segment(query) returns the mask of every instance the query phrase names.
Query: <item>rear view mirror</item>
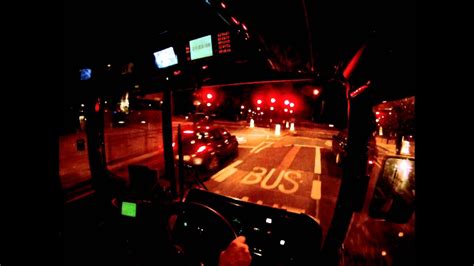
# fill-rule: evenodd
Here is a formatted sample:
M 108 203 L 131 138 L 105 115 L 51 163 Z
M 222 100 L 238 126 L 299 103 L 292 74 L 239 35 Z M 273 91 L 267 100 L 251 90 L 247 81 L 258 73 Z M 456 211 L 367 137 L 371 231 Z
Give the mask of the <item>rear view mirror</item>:
M 400 223 L 405 223 L 409 221 L 415 209 L 415 163 L 413 158 L 393 157 L 387 157 L 380 172 L 369 208 L 369 216 L 373 218 L 380 218 L 391 222 Z

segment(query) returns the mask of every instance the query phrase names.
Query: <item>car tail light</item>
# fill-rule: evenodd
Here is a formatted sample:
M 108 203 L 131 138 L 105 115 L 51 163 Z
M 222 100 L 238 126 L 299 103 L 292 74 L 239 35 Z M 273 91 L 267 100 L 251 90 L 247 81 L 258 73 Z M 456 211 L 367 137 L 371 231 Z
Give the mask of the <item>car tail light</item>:
M 203 145 L 201 146 L 197 149 L 196 153 L 200 153 L 206 150 L 206 147 L 207 146 Z

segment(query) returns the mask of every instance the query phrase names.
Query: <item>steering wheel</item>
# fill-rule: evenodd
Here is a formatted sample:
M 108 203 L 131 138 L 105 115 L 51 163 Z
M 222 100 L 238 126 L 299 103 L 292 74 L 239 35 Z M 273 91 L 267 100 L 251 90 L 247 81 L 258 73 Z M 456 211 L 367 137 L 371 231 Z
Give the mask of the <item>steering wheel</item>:
M 193 202 L 180 202 L 171 204 L 166 212 L 167 222 L 167 230 L 169 234 L 169 238 L 175 249 L 176 259 L 187 265 L 218 265 L 219 256 L 221 251 L 225 250 L 232 240 L 236 238 L 237 234 L 227 219 L 223 217 L 220 213 L 205 205 Z

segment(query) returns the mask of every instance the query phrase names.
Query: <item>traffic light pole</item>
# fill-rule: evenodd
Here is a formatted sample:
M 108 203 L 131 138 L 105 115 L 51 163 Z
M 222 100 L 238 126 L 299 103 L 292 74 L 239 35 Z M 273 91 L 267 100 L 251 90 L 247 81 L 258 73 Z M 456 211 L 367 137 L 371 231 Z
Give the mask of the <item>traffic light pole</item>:
M 171 102 L 172 98 L 171 85 L 169 81 L 166 81 L 166 85 L 163 92 L 162 126 L 163 134 L 164 160 L 165 158 L 165 178 L 170 179 L 171 191 L 174 198 L 178 197 L 176 182 L 173 153 L 172 144 L 172 123 Z

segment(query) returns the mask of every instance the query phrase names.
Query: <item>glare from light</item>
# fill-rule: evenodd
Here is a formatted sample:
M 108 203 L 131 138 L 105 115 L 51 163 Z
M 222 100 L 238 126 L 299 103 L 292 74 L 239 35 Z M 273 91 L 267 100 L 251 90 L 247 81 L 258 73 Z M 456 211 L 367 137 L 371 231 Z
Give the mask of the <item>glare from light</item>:
M 166 80 L 169 80 L 169 77 L 166 77 Z
M 242 22 L 242 26 L 245 31 L 247 31 L 248 30 L 245 24 L 243 23 Z
M 195 144 L 195 140 L 191 140 L 190 143 L 191 144 Z
M 147 105 L 150 107 L 151 107 L 151 104 Z
M 195 132 L 192 130 L 184 130 L 183 133 L 186 134 L 192 134 Z
M 139 85 L 137 84 L 133 86 L 135 87 L 133 88 L 139 88 Z
M 142 120 L 141 123 L 142 124 L 146 124 L 146 121 Z
M 104 101 L 105 104 L 107 104 L 107 101 Z
M 400 238 L 404 236 L 404 233 L 403 232 L 399 232 L 398 234 L 398 238 L 399 236 Z
M 285 107 L 284 112 L 288 112 L 288 109 L 286 108 Z
M 260 107 L 255 108 L 258 110 L 256 111 L 260 111 Z
M 202 145 L 204 146 L 200 146 L 197 151 L 197 153 L 203 152 L 206 148 L 206 146 Z
M 285 100 L 284 103 L 286 105 L 288 105 L 290 103 L 289 100 Z
M 186 121 L 189 117 L 187 116 L 185 116 Z
M 272 107 L 271 105 L 270 110 L 273 111 L 274 109 L 273 105 Z
M 290 107 L 294 107 L 296 105 L 294 103 L 290 103 Z
M 382 256 L 386 256 L 387 254 L 387 252 L 383 250 L 381 253 Z
M 82 104 L 81 103 L 81 107 L 84 107 L 86 105 Z
M 209 99 L 212 99 L 213 97 L 214 96 L 210 93 L 207 93 L 206 97 Z
M 257 104 L 261 104 L 262 102 L 262 100 L 258 99 L 257 102 Z
M 205 104 L 209 107 L 211 106 L 211 103 L 209 103 Z
M 293 113 L 293 110 L 288 111 L 291 113 Z
M 271 103 L 275 103 L 276 101 L 276 99 L 275 98 L 271 98 L 270 102 L 271 100 Z
M 400 173 L 402 181 L 404 181 L 408 180 L 409 174 L 411 172 L 412 168 L 408 162 L 408 160 L 401 160 L 398 164 L 398 166 L 397 167 Z
M 329 124 L 329 127 L 333 128 L 335 126 L 333 124 Z
M 186 227 L 187 225 L 187 221 L 186 223 L 185 221 L 183 225 Z
M 381 113 L 378 111 L 377 110 L 376 115 L 379 115 Z
M 163 104 L 163 101 L 160 101 L 160 104 Z
M 121 120 L 117 122 L 120 124 L 124 124 L 125 122 Z
M 388 101 L 382 101 L 382 103 L 386 103 Z
M 108 66 L 110 69 L 111 65 L 112 64 L 107 64 L 107 68 Z
M 226 7 L 225 3 L 221 2 L 221 4 L 222 8 L 226 8 Z
M 280 245 L 284 246 L 283 245 L 285 244 L 285 240 L 280 240 Z
M 241 109 L 244 109 L 246 107 L 243 105 L 241 105 Z
M 259 114 L 263 115 L 265 113 L 263 111 Z
M 272 223 L 272 219 L 270 218 L 266 218 L 266 222 L 267 224 L 271 224 Z

